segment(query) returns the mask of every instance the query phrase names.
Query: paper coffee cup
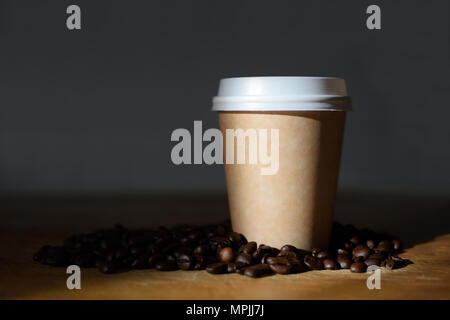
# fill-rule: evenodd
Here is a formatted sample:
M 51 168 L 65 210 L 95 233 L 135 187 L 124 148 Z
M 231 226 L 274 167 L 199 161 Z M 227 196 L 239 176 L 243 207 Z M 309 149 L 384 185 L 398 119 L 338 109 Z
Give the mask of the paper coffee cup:
M 218 111 L 220 127 L 224 137 L 224 158 L 227 188 L 232 226 L 234 231 L 242 233 L 251 241 L 277 247 L 290 244 L 303 249 L 327 248 L 332 225 L 345 120 L 345 111 L 351 110 L 344 79 L 324 77 L 247 77 L 221 79 L 218 94 L 213 100 L 213 110 Z M 253 145 L 257 144 L 257 162 L 250 163 L 251 152 L 255 153 L 250 136 L 256 131 L 258 143 L 253 139 Z M 260 141 L 267 141 L 266 150 L 270 157 L 264 158 L 259 154 L 265 144 Z M 248 133 L 249 135 L 240 140 L 230 133 Z M 239 151 L 245 150 L 244 162 L 237 160 Z M 278 131 L 278 144 L 276 137 Z

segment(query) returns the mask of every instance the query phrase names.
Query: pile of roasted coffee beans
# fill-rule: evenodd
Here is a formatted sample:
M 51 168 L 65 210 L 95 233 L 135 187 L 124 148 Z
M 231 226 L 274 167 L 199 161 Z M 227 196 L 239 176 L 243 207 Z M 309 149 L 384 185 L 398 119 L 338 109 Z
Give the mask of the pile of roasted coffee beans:
M 218 225 L 196 226 L 179 226 L 169 229 L 162 227 L 154 229 L 129 230 L 119 225 L 112 229 L 100 230 L 93 233 L 74 235 L 65 240 L 63 246 L 43 246 L 34 256 L 34 260 L 47 265 L 58 266 L 77 265 L 83 268 L 96 267 L 103 273 L 112 273 L 136 269 L 145 269 L 154 268 L 161 271 L 184 270 L 205 270 L 212 274 L 235 273 L 246 275 L 250 277 L 260 277 L 273 274 L 289 274 L 315 270 L 329 270 L 348 269 L 358 273 L 365 272 L 368 266 L 375 265 L 391 269 L 405 266 L 410 262 L 399 257 L 402 248 L 400 241 L 384 233 L 377 233 L 367 229 L 358 230 L 351 225 L 343 226 L 334 222 L 329 250 L 316 249 L 309 251 L 298 249 L 290 245 L 286 245 L 279 249 L 262 244 L 258 246 L 256 242 L 248 242 L 244 236 L 231 230 L 229 221 Z

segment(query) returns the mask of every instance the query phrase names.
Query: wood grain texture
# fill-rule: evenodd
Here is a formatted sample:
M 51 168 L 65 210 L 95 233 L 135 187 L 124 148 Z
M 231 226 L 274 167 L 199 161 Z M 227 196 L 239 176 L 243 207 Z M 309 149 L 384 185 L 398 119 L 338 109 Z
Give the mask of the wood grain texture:
M 0 299 L 7 299 L 450 299 L 450 234 L 443 235 L 429 241 L 412 246 L 401 256 L 415 262 L 402 269 L 389 271 L 383 268 L 382 273 L 381 290 L 368 290 L 366 286 L 367 274 L 352 274 L 348 270 L 332 271 L 317 271 L 285 276 L 278 275 L 259 279 L 254 279 L 235 274 L 229 275 L 211 275 L 203 271 L 186 271 L 164 272 L 152 270 L 142 270 L 109 275 L 100 274 L 96 269 L 82 269 L 82 290 L 67 290 L 66 285 L 67 276 L 64 268 L 58 268 L 41 265 L 32 261 L 31 256 L 43 243 L 59 244 L 68 233 L 55 231 L 49 232 L 3 230 L 0 234 Z

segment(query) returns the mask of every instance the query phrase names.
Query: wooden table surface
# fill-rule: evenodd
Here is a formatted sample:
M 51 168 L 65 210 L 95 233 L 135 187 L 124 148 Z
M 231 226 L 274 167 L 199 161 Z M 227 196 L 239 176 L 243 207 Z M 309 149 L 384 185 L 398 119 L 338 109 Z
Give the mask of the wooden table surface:
M 411 214 L 409 221 L 414 221 L 415 229 L 407 222 L 402 229 L 400 221 L 394 218 L 386 219 L 376 218 L 380 222 L 392 221 L 391 226 L 398 226 L 396 230 L 413 234 L 416 240 L 412 241 L 402 256 L 414 262 L 404 268 L 390 271 L 382 269 L 380 290 L 369 290 L 366 286 L 367 274 L 354 274 L 347 270 L 331 271 L 316 271 L 293 275 L 279 275 L 258 279 L 254 279 L 235 274 L 212 275 L 202 271 L 183 271 L 163 272 L 152 270 L 141 270 L 109 275 L 101 274 L 95 269 L 82 269 L 81 280 L 81 290 L 68 290 L 66 286 L 67 275 L 65 269 L 41 265 L 32 261 L 32 255 L 43 244 L 57 245 L 74 230 L 61 231 L 59 226 L 45 229 L 43 225 L 30 228 L 15 226 L 0 227 L 0 299 L 7 299 L 450 299 L 450 233 L 442 232 L 448 229 L 447 220 L 441 220 L 449 214 L 447 209 L 430 211 L 428 217 L 422 218 Z M 424 223 L 430 219 L 440 218 L 439 231 L 424 235 L 412 232 L 417 229 L 433 230 Z M 385 229 L 391 231 L 393 227 Z

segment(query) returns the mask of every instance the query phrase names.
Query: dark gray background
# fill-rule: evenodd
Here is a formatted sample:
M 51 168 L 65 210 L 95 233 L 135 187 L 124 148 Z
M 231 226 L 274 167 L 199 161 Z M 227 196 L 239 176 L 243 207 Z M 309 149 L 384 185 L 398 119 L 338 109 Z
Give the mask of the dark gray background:
M 449 62 L 449 8 L 448 1 L 226 1 L 199 0 L 191 1 L 0 1 L 0 192 L 144 192 L 176 190 L 223 191 L 225 187 L 223 168 L 219 166 L 174 166 L 170 160 L 170 133 L 181 126 L 192 130 L 194 120 L 204 120 L 204 128 L 217 127 L 216 113 L 209 111 L 219 78 L 237 76 L 276 75 L 317 75 L 345 77 L 356 110 L 349 115 L 346 130 L 340 180 L 340 190 L 375 190 L 449 194 L 450 189 Z M 66 30 L 66 7 L 74 2 L 82 8 L 82 31 Z M 366 27 L 366 9 L 369 4 L 378 4 L 382 11 L 382 31 L 369 31 Z

